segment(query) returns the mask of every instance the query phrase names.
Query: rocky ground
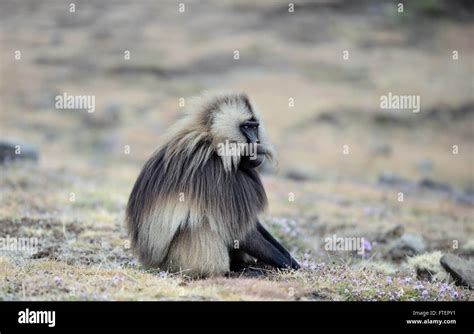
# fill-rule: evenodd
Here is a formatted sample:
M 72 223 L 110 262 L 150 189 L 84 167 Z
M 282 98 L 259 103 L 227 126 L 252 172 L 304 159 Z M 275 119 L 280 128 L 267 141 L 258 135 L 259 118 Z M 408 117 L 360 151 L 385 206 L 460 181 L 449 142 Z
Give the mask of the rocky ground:
M 472 13 L 441 1 L 421 1 L 398 14 L 395 1 L 362 1 L 296 2 L 294 13 L 288 13 L 288 2 L 218 1 L 187 1 L 184 14 L 178 12 L 178 2 L 77 1 L 74 14 L 62 1 L 4 1 L 0 5 L 1 72 L 0 157 L 26 159 L 2 162 L 0 180 L 0 239 L 4 244 L 8 238 L 37 238 L 38 244 L 29 251 L 0 250 L 0 299 L 9 300 L 175 300 L 473 300 L 473 292 L 449 276 L 439 260 L 448 253 L 467 261 L 474 257 L 474 168 L 473 32 Z M 205 90 L 243 90 L 258 103 L 269 134 L 279 153 L 278 168 L 261 170 L 270 205 L 263 222 L 297 257 L 304 267 L 296 272 L 283 272 L 257 267 L 216 279 L 192 280 L 183 275 L 143 269 L 131 255 L 123 222 L 124 210 L 130 189 L 144 161 L 155 150 L 167 128 L 179 117 L 191 97 Z M 421 96 L 421 112 L 379 109 L 380 96 L 389 92 Z M 54 104 L 55 95 L 64 94 L 93 94 L 96 98 L 96 112 L 57 109 Z M 365 253 L 326 250 L 327 237 L 364 237 Z M 464 262 L 461 270 L 466 280 L 472 279 L 472 263 Z M 22 155 L 14 154 L 16 144 L 22 148 Z M 457 259 L 445 258 L 452 265 L 457 266 Z M 15 51 L 21 51 L 21 59 L 14 59 Z M 343 60 L 344 50 L 349 51 L 349 59 Z M 128 49 L 131 59 L 123 59 Z M 460 56 L 454 61 L 453 50 Z

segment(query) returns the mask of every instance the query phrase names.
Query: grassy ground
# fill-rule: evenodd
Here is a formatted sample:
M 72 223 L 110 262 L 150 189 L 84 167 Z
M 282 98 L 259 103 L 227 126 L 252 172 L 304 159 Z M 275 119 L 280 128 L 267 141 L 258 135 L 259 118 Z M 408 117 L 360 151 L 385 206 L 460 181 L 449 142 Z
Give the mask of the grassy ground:
M 423 12 L 397 14 L 391 2 L 366 2 L 360 6 L 305 5 L 297 2 L 296 13 L 288 14 L 283 0 L 256 5 L 251 2 L 187 2 L 186 12 L 178 15 L 174 1 L 158 5 L 152 1 L 99 3 L 77 1 L 76 14 L 70 14 L 61 1 L 2 1 L 1 26 L 1 138 L 11 138 L 35 144 L 40 152 L 39 164 L 19 163 L 0 167 L 0 237 L 38 238 L 38 249 L 32 253 L 0 251 L 0 299 L 73 300 L 77 299 L 124 300 L 186 299 L 199 300 L 473 300 L 473 293 L 440 278 L 420 277 L 406 259 L 395 260 L 388 255 L 399 230 L 424 239 L 424 252 L 454 253 L 472 257 L 474 240 L 473 176 L 473 28 L 472 19 L 454 16 L 433 17 Z M 247 92 L 259 105 L 269 134 L 279 152 L 278 171 L 262 176 L 271 203 L 263 221 L 299 259 L 304 268 L 297 272 L 278 272 L 266 269 L 257 269 L 206 280 L 191 280 L 182 275 L 142 269 L 129 250 L 123 219 L 127 197 L 140 168 L 181 112 L 178 99 L 218 88 Z M 365 237 L 373 248 L 364 256 L 346 252 L 326 252 L 324 239 L 333 235 Z M 54 96 L 63 93 L 96 95 L 96 113 L 54 109 Z M 379 97 L 389 92 L 421 96 L 421 112 L 380 110 Z M 22 50 L 22 60 L 12 58 L 13 50 Z M 131 60 L 123 60 L 123 50 L 131 50 Z M 342 60 L 343 50 L 350 50 L 350 60 Z M 390 182 L 379 180 L 381 175 L 394 175 Z M 233 60 L 233 51 L 240 50 L 240 61 Z M 452 50 L 459 50 L 459 60 L 452 60 Z M 436 186 L 423 186 L 422 180 L 434 181 Z M 459 146 L 459 154 L 452 154 L 453 145 Z M 304 176 L 302 181 L 293 180 L 295 174 Z M 398 201 L 400 192 L 405 193 L 403 202 Z M 343 155 L 344 144 L 351 150 Z M 294 98 L 294 108 L 287 103 Z
M 472 210 L 461 204 L 451 203 L 442 196 L 409 200 L 402 205 L 390 197 L 393 192 L 364 185 L 324 182 L 306 182 L 303 190 L 293 182 L 271 176 L 263 178 L 270 195 L 271 215 L 266 216 L 265 222 L 280 239 L 296 253 L 304 268 L 297 272 L 277 272 L 264 269 L 264 275 L 255 276 L 252 270 L 232 274 L 228 277 L 192 281 L 184 275 L 145 270 L 138 265 L 130 252 L 123 222 L 123 213 L 126 202 L 128 182 L 89 176 L 87 180 L 60 170 L 52 171 L 33 165 L 13 165 L 7 169 L 1 185 L 8 195 L 3 198 L 0 212 L 3 235 L 38 238 L 40 246 L 32 255 L 21 252 L 4 252 L 0 260 L 1 274 L 1 299 L 62 299 L 147 300 L 151 299 L 286 300 L 432 300 L 461 299 L 472 298 L 472 293 L 441 280 L 418 279 L 415 270 L 403 263 L 397 264 L 385 258 L 385 248 L 388 243 L 380 239 L 398 224 L 402 224 L 407 231 L 422 234 L 428 242 L 430 250 L 440 249 L 451 253 L 453 239 L 458 238 L 460 245 L 466 244 L 472 234 Z M 372 242 L 373 248 L 365 257 L 339 252 L 325 252 L 322 238 L 333 235 L 363 236 Z M 293 188 L 298 189 L 295 202 L 288 202 L 286 190 Z M 71 188 L 75 195 L 73 202 L 70 196 Z

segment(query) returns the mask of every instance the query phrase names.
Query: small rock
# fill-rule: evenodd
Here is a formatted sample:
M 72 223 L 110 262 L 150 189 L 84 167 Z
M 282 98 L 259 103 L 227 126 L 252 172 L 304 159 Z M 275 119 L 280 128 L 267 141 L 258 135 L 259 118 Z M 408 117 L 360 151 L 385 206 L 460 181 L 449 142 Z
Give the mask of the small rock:
M 340 122 L 338 118 L 334 113 L 328 112 L 323 112 L 316 117 L 316 122 L 321 123 L 326 123 L 334 125 L 340 125 Z
M 423 188 L 425 188 L 437 191 L 447 192 L 451 192 L 452 190 L 451 186 L 448 184 L 439 182 L 431 179 L 425 179 L 427 178 L 420 180 L 419 186 Z
M 399 224 L 398 223 L 395 227 L 389 230 L 385 233 L 385 237 L 389 239 L 398 238 L 402 236 L 405 230 L 403 225 Z
M 13 141 L 4 140 L 0 140 L 0 163 L 3 163 L 15 160 L 23 160 L 38 161 L 39 154 L 37 149 L 33 146 L 29 144 Z
M 375 238 L 376 242 L 387 242 L 394 239 L 400 238 L 404 233 L 405 229 L 403 225 L 399 224 L 395 225 L 397 226 L 392 227 L 387 230 L 379 232 Z
M 453 277 L 457 285 L 466 286 L 470 289 L 474 289 L 474 262 L 466 260 L 452 254 L 446 254 L 439 260 L 444 269 L 450 273 Z
M 395 186 L 406 185 L 410 184 L 410 181 L 397 175 L 397 174 L 390 172 L 383 172 L 379 175 L 378 182 L 380 184 Z
M 286 171 L 285 176 L 287 178 L 296 181 L 305 181 L 309 180 L 314 179 L 314 176 L 312 172 L 308 170 L 300 169 L 290 169 Z
M 407 117 L 398 116 L 394 114 L 388 113 L 376 113 L 373 118 L 373 120 L 376 124 L 380 125 L 389 126 L 401 126 L 408 127 L 413 126 L 413 124 L 409 118 Z
M 407 257 L 416 255 L 421 253 L 425 251 L 426 247 L 425 243 L 422 236 L 415 234 L 403 234 L 400 238 L 392 242 L 390 246 L 387 254 L 392 260 L 397 261 L 403 260 Z
M 37 252 L 31 255 L 32 260 L 33 259 L 48 258 L 54 259 L 56 254 L 58 250 L 58 247 L 52 246 L 39 250 L 38 252 Z
M 473 194 L 465 193 L 457 193 L 455 194 L 454 195 L 454 200 L 462 204 L 469 205 L 474 205 L 474 196 Z

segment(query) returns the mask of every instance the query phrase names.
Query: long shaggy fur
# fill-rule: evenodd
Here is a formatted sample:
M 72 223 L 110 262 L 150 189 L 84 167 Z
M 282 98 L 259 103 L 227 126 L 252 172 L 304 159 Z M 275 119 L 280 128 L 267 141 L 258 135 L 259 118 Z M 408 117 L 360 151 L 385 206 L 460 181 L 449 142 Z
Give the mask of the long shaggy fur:
M 245 95 L 221 95 L 201 99 L 171 131 L 166 141 L 145 164 L 137 179 L 130 195 L 126 213 L 126 220 L 131 239 L 132 248 L 143 265 L 174 271 L 181 271 L 191 276 L 205 276 L 224 273 L 229 270 L 229 253 L 235 242 L 244 240 L 249 231 L 255 228 L 258 216 L 267 205 L 266 194 L 256 170 L 239 168 L 240 155 L 228 156 L 218 156 L 217 145 L 226 140 L 245 143 L 245 138 L 237 131 L 239 122 L 249 118 L 258 119 L 258 115 Z M 261 142 L 265 149 L 268 158 L 273 158 L 273 151 L 266 141 L 264 131 L 261 127 Z

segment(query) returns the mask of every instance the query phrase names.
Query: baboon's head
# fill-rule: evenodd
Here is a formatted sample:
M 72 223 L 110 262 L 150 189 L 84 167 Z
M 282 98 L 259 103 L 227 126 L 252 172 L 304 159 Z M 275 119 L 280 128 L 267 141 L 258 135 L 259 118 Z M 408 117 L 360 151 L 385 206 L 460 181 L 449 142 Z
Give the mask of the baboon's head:
M 235 166 L 239 165 L 245 168 L 254 168 L 260 165 L 264 161 L 265 157 L 272 159 L 274 155 L 272 147 L 266 137 L 265 130 L 255 105 L 250 102 L 246 94 L 225 94 L 213 98 L 204 108 L 204 113 L 205 125 L 212 138 L 213 145 L 215 145 L 218 153 L 223 160 L 225 166 L 231 165 Z

